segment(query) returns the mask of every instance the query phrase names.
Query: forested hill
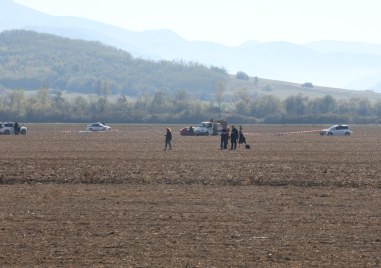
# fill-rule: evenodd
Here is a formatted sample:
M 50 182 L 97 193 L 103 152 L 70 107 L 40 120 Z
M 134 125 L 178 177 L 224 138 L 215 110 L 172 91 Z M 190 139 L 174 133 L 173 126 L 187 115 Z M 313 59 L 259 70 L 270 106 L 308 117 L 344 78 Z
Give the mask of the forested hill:
M 180 90 L 185 90 L 199 97 L 207 92 L 211 94 L 221 80 L 228 80 L 228 74 L 223 68 L 209 67 L 195 63 L 161 61 L 157 62 L 134 58 L 127 52 L 96 42 L 69 39 L 47 34 L 43 34 L 30 31 L 18 30 L 0 32 L 0 87 L 12 89 L 21 89 L 34 90 L 44 86 L 55 89 L 86 93 L 94 93 L 100 82 L 107 81 L 113 93 L 133 96 L 142 91 L 149 92 L 160 90 L 170 93 Z

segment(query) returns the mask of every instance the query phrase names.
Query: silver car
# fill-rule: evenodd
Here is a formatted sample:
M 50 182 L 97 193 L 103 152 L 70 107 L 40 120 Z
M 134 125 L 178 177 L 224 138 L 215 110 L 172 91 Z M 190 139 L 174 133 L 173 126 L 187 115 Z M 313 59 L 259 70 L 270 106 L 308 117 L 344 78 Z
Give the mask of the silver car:
M 349 136 L 353 134 L 353 132 L 350 126 L 348 125 L 335 125 L 326 129 L 322 129 L 320 132 L 320 135 L 335 136 L 333 135 L 342 136 Z
M 111 127 L 108 126 L 102 123 L 98 122 L 99 123 L 95 123 L 88 125 L 87 126 L 87 130 L 90 131 L 107 131 L 111 130 Z

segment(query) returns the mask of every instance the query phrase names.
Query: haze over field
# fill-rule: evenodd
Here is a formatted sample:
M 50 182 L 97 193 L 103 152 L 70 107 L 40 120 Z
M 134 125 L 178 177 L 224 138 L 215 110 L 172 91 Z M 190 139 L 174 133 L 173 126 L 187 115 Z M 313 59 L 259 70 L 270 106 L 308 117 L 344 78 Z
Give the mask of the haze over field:
M 302 83 L 309 82 L 318 85 L 339 87 L 351 89 L 369 89 L 381 92 L 381 37 L 379 33 L 380 18 L 378 12 L 381 4 L 376 0 L 355 1 L 329 0 L 312 1 L 292 0 L 286 1 L 276 0 L 262 1 L 240 0 L 179 1 L 171 0 L 155 1 L 151 0 L 135 1 L 112 0 L 108 1 L 72 0 L 45 1 L 41 0 L 1 0 L 0 21 L 0 30 L 19 28 L 30 29 L 75 38 L 100 41 L 126 50 L 137 56 L 152 59 L 181 59 L 225 67 L 230 74 L 241 70 L 252 76 Z

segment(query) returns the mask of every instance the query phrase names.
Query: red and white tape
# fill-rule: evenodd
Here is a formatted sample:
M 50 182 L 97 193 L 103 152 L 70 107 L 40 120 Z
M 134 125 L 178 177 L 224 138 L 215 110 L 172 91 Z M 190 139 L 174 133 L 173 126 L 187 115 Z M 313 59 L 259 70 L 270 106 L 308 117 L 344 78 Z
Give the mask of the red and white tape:
M 295 131 L 291 131 L 275 133 L 265 133 L 253 132 L 249 132 L 243 133 L 246 135 L 259 135 L 257 136 L 264 135 L 282 135 L 299 134 L 303 134 L 310 133 L 319 132 L 322 130 L 318 129 L 313 129 L 315 130 L 309 130 Z

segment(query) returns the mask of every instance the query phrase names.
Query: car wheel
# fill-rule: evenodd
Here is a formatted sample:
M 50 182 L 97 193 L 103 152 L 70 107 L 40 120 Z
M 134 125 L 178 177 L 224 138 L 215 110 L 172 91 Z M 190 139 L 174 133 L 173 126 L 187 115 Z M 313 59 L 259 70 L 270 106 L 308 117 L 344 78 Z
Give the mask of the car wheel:
M 27 134 L 26 133 L 26 131 L 27 130 L 23 129 L 19 132 L 23 135 Z
M 6 135 L 10 135 L 10 131 L 9 130 L 5 130 L 4 134 Z
M 350 134 L 351 133 L 347 132 L 346 131 L 345 136 L 350 136 Z
M 326 135 L 331 136 L 333 136 L 333 134 L 334 133 L 330 132 Z

